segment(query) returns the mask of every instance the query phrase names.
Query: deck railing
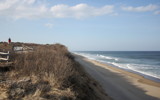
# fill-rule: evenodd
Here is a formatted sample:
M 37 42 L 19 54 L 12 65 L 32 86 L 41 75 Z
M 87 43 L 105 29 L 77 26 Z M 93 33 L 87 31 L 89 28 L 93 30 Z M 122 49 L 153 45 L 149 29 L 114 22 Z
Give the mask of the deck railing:
M 0 52 L 0 61 L 8 61 L 9 59 L 9 50 L 8 53 L 2 52 Z

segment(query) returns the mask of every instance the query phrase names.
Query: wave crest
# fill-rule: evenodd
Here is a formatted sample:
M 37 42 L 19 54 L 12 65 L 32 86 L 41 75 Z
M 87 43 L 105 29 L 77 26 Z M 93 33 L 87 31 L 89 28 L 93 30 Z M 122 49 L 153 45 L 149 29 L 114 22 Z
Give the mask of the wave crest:
M 118 61 L 120 59 L 112 57 L 108 56 L 101 55 L 97 54 L 97 56 L 105 59 L 113 60 Z

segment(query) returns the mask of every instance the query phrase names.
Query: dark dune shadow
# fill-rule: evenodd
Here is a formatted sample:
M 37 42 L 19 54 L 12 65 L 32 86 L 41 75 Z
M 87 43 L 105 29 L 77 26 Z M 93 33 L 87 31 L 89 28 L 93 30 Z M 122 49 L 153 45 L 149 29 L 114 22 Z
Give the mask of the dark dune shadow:
M 10 71 L 11 67 L 12 66 L 8 66 L 2 67 L 0 65 L 0 72 L 5 72 Z

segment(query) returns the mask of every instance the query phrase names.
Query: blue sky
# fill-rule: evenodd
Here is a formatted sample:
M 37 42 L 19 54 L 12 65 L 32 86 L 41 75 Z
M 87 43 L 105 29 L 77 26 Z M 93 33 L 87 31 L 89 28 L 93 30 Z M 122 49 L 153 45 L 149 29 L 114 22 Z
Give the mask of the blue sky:
M 60 43 L 66 45 L 71 51 L 82 50 L 87 50 L 126 51 L 159 51 L 160 49 L 160 0 L 0 0 L 0 41 L 6 41 L 10 36 L 13 42 L 25 42 L 47 44 Z

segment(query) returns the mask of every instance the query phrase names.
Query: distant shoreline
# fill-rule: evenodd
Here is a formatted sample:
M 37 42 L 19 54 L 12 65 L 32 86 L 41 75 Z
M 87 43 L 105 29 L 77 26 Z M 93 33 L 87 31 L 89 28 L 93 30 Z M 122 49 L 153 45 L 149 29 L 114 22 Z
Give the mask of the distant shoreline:
M 141 76 L 152 81 L 154 81 L 160 83 L 160 78 L 157 77 L 149 74 L 144 73 L 140 71 L 131 69 L 125 69 L 127 68 L 120 67 L 116 65 L 105 62 L 103 62 L 97 59 L 94 59 L 96 61 L 100 63 L 105 64 L 112 67 L 127 71 L 128 72 L 129 72 L 140 75 Z M 160 51 L 106 51 L 109 52 L 117 52 L 115 53 L 120 52 L 160 52 Z M 98 52 L 96 51 L 79 51 L 82 52 Z M 82 54 L 75 53 L 76 54 L 84 57 L 86 56 L 80 55 Z M 86 57 L 88 59 L 93 60 L 92 58 Z M 105 51 L 100 51 L 103 52 L 107 52 Z
M 108 66 L 110 70 L 111 69 L 119 71 L 128 75 L 135 76 L 137 76 L 144 80 L 150 81 L 156 83 L 157 84 L 158 82 L 159 85 L 158 86 L 160 87 L 160 79 L 150 76 L 145 75 L 141 73 L 135 71 L 123 69 L 124 68 L 120 68 L 116 66 L 105 63 L 103 63 L 99 61 L 90 59 L 86 58 L 87 57 L 81 56 L 84 57 L 86 59 L 88 60 L 86 61 L 88 61 L 95 64 L 95 63 L 102 66 L 105 66 L 106 69 L 106 65 L 108 70 Z M 80 56 L 82 55 L 77 55 Z
M 124 74 L 128 75 L 129 76 L 134 77 L 139 79 L 139 82 L 142 82 L 147 84 L 156 86 L 160 87 L 160 82 L 157 82 L 157 79 L 156 81 L 150 78 L 149 78 L 143 74 L 142 74 L 138 72 L 131 71 L 116 67 L 111 66 L 107 64 L 104 64 L 100 62 L 92 60 L 87 60 L 87 61 L 91 62 L 95 64 L 95 63 L 99 65 L 105 66 L 106 69 L 106 66 L 110 68 L 109 69 L 115 70 L 123 73 Z
M 131 70 L 118 67 L 110 64 L 100 62 L 98 63 L 106 64 L 108 66 L 115 68 L 120 69 L 124 71 L 132 73 L 140 76 L 148 80 L 160 83 L 160 79 L 155 77 L 144 74 L 136 71 Z M 97 62 L 98 62 L 98 61 L 97 60 Z
M 90 65 L 88 64 L 92 65 L 93 66 L 88 66 L 91 68 L 89 69 L 95 68 L 96 71 L 99 70 L 104 73 L 101 75 L 98 75 L 101 74 L 102 73 L 97 74 L 97 75 L 101 76 L 105 77 L 109 77 L 107 75 L 105 76 L 106 75 L 103 76 L 103 74 L 107 73 L 111 73 L 111 76 L 110 75 L 109 80 L 106 80 L 106 83 L 104 82 L 101 83 L 102 87 L 106 87 L 108 86 L 104 86 L 109 83 L 114 83 L 115 78 L 122 78 L 123 80 L 116 81 L 115 86 L 114 86 L 117 90 L 116 86 L 117 87 L 117 84 L 120 84 L 123 86 L 119 88 L 123 88 L 122 87 L 124 88 L 122 90 L 126 88 L 125 84 L 128 85 L 130 84 L 136 87 L 129 87 L 131 86 L 128 87 L 136 93 L 137 92 L 136 88 L 137 87 L 141 89 L 141 90 L 145 90 L 145 94 L 158 98 L 160 98 L 160 92 L 159 94 L 160 88 L 160 83 L 158 82 L 153 81 L 146 78 L 142 76 L 135 73 L 129 72 L 125 70 L 118 68 L 110 66 L 106 64 L 104 64 L 100 62 L 93 60 L 87 58 L 79 55 L 75 55 L 80 63 L 81 64 L 85 67 L 85 65 Z M 94 76 L 98 78 L 98 79 L 95 80 L 99 80 L 99 76 L 93 75 Z M 125 93 L 126 93 L 131 91 L 126 90 Z M 94 72 L 89 73 L 92 74 L 94 74 Z M 100 80 L 101 81 L 97 81 L 100 82 L 105 80 Z M 113 76 L 119 76 L 117 77 L 112 77 Z M 121 84 L 122 83 L 124 82 L 124 84 Z M 103 69 L 103 71 L 102 70 L 99 69 Z M 106 92 L 108 92 L 107 89 Z M 143 94 L 142 97 L 144 96 Z M 85 63 L 89 63 L 87 64 Z M 113 89 L 112 91 L 114 91 Z

